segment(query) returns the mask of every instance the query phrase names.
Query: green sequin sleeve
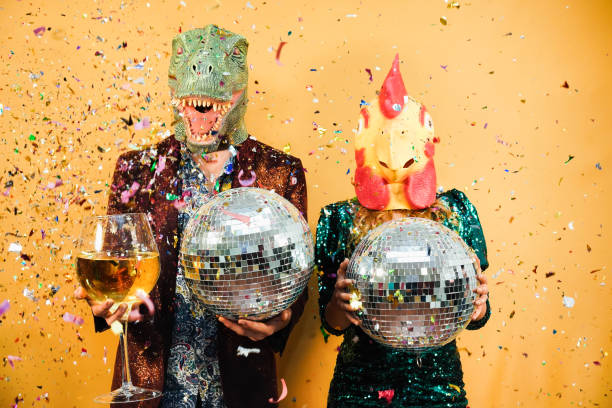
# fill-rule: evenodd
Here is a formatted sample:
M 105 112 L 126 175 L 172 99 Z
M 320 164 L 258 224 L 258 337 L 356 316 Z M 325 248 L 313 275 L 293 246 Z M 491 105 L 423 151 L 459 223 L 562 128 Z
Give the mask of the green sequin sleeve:
M 480 261 L 482 271 L 484 272 L 489 266 L 487 255 L 486 243 L 476 208 L 472 204 L 464 193 L 456 189 L 452 189 L 442 194 L 439 198 L 446 203 L 454 213 L 458 215 L 458 224 L 454 228 L 465 242 L 469 246 L 473 249 Z M 491 307 L 487 299 L 487 310 L 485 315 L 481 320 L 470 322 L 466 328 L 469 330 L 475 330 L 484 326 L 490 317 L 491 313 Z
M 348 201 L 327 205 L 321 211 L 316 231 L 315 260 L 319 275 L 318 279 L 319 299 L 319 308 L 321 321 L 324 328 L 333 335 L 341 335 L 345 332 L 335 329 L 329 325 L 325 319 L 325 309 L 332 296 L 336 280 L 336 273 L 341 263 L 345 258 L 350 257 L 347 248 L 348 236 L 352 222 L 353 214 L 348 209 Z

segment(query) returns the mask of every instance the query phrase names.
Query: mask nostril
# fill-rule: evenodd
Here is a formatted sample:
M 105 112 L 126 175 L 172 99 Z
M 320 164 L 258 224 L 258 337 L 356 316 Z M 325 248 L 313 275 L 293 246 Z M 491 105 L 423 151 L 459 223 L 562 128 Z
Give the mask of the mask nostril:
M 197 72 L 197 68 L 195 64 L 193 65 L 192 66 L 192 70 L 195 72 Z
M 407 168 L 411 166 L 414 162 L 415 161 L 413 157 L 412 159 L 411 159 L 404 164 L 403 168 Z
M 212 71 L 213 68 L 210 64 L 208 68 L 208 73 L 210 74 Z

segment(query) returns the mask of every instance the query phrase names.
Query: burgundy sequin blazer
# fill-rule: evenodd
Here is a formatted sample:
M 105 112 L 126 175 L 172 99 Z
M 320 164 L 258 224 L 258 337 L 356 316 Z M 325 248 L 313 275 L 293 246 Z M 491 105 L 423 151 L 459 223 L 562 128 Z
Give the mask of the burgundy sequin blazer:
M 151 147 L 140 151 L 130 151 L 120 156 L 115 169 L 108 208 L 108 214 L 135 212 L 148 212 L 160 255 L 161 273 L 158 281 L 150 295 L 157 309 L 151 321 L 130 324 L 128 334 L 129 356 L 133 383 L 138 386 L 162 390 L 172 336 L 173 310 L 179 246 L 177 226 L 178 211 L 173 204 L 173 199 L 181 196 L 181 181 L 177 174 L 180 161 L 180 143 L 172 136 Z M 254 342 L 235 333 L 219 323 L 218 332 L 218 355 L 225 403 L 228 408 L 261 407 L 271 407 L 276 405 L 268 402 L 269 397 L 276 398 L 278 393 L 274 352 L 282 352 L 290 332 L 301 315 L 308 297 L 306 289 L 292 307 L 292 319 L 286 328 L 259 342 Z M 249 137 L 246 141 L 239 145 L 233 175 L 232 188 L 240 187 L 247 183 L 251 186 L 272 190 L 289 200 L 306 218 L 307 202 L 305 176 L 301 161 Z M 117 353 L 112 389 L 119 386 L 121 381 L 120 359 Z M 252 353 L 247 357 L 237 357 L 237 346 L 261 349 L 260 353 Z M 160 399 L 138 403 L 141 408 L 159 407 Z M 95 318 L 96 332 L 109 328 L 103 319 Z M 125 203 L 130 188 L 135 189 L 134 183 L 138 183 L 139 189 Z M 165 167 L 161 171 L 152 165 L 159 166 L 161 157 L 165 157 Z M 125 406 L 136 407 L 135 403 Z

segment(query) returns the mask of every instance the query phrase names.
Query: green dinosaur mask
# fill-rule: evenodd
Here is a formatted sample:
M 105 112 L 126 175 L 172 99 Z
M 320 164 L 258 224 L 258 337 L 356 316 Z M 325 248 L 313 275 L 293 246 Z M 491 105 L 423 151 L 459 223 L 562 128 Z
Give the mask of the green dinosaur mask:
M 247 89 L 248 75 L 246 61 L 248 43 L 244 37 L 213 25 L 208 25 L 204 28 L 190 30 L 175 37 L 172 44 L 172 54 L 168 74 L 174 113 L 175 138 L 180 141 L 184 141 L 191 152 L 199 154 L 212 152 L 242 143 L 247 137 L 244 119 L 247 103 Z

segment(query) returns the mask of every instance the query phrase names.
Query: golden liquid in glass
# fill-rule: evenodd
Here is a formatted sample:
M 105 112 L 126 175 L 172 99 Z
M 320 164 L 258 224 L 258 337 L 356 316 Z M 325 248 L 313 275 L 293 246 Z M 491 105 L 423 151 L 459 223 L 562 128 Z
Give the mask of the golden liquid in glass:
M 107 299 L 112 299 L 116 305 L 123 303 L 130 305 L 141 300 L 135 294 L 141 288 L 147 295 L 154 287 L 158 279 L 160 271 L 159 253 L 153 252 L 133 252 L 124 257 L 119 257 L 98 252 L 81 252 L 77 259 L 77 274 L 81 285 L 92 299 L 99 302 L 103 302 Z

